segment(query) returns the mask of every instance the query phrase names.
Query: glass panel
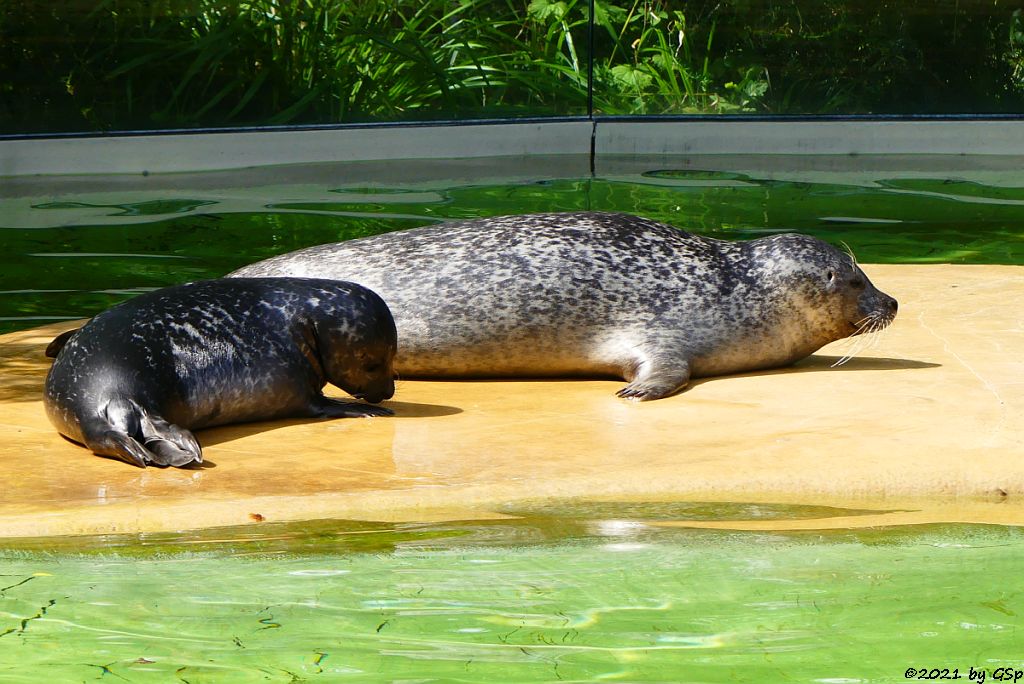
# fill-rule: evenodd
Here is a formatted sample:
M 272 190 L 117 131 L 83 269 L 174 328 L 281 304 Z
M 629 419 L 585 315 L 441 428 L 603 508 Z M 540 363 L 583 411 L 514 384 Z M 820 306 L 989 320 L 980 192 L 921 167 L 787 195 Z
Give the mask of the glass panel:
M 598 2 L 595 54 L 595 106 L 599 114 L 778 114 L 785 115 L 1024 113 L 1024 25 L 1020 3 L 997 0 L 659 0 L 630 3 Z
M 689 114 L 825 115 L 848 114 L 975 114 L 1024 113 L 1024 18 L 1018 2 L 983 0 L 594 0 L 594 61 L 590 65 L 590 0 L 322 0 L 154 0 L 108 0 L 104 2 L 28 0 L 0 3 L 0 134 L 75 132 L 539 116 Z M 594 108 L 588 105 L 588 76 L 593 66 Z
M 103 3 L 32 1 L 4 3 L 0 20 L 5 37 L 0 46 L 0 134 L 268 125 L 587 114 L 586 3 L 523 3 L 493 0 L 368 2 L 357 0 L 256 0 L 242 3 L 219 0 L 108 1 Z

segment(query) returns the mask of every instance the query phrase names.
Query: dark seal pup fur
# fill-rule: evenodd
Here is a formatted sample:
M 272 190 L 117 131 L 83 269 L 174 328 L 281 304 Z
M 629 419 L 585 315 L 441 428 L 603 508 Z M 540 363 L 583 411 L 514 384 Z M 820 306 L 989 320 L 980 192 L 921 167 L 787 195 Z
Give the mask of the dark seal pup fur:
M 896 300 L 875 289 L 851 257 L 819 239 L 795 234 L 776 235 L 746 242 L 730 242 L 693 235 L 664 224 L 626 214 L 584 212 L 510 216 L 460 221 L 313 247 L 271 258 L 235 271 L 232 276 L 310 276 L 352 280 L 380 292 L 393 310 L 401 341 L 396 365 L 402 376 L 618 376 L 630 382 L 618 395 L 643 401 L 665 397 L 685 387 L 690 378 L 770 368 L 793 363 L 832 341 L 890 324 L 897 310 Z
M 389 415 L 387 409 L 325 398 L 321 390 L 327 381 L 366 401 L 380 402 L 394 395 L 393 364 L 397 344 L 394 321 L 384 301 L 369 289 L 350 283 L 326 280 L 274 278 L 205 281 L 166 288 L 138 296 L 97 315 L 76 332 L 55 339 L 57 357 L 46 378 L 44 402 L 50 420 L 62 434 L 100 454 L 143 467 L 149 464 L 179 466 L 202 461 L 201 448 L 189 430 L 224 424 L 287 417 L 333 417 Z

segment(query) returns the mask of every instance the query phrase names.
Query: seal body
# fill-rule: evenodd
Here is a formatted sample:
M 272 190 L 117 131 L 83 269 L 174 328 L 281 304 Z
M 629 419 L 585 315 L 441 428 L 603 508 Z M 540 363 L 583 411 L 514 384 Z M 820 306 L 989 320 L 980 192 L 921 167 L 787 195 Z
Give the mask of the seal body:
M 201 448 L 189 430 L 224 424 L 287 417 L 389 415 L 387 409 L 325 398 L 321 391 L 327 381 L 360 398 L 376 403 L 394 395 L 393 364 L 397 343 L 394 321 L 386 304 L 377 294 L 359 285 L 331 280 L 271 279 L 212 280 L 160 289 L 121 303 L 98 315 L 73 334 L 58 337 L 47 351 L 57 355 L 45 381 L 44 402 L 49 418 L 61 433 L 102 455 L 115 457 L 139 466 L 150 464 L 179 466 L 202 461 Z
M 302 249 L 241 268 L 230 276 L 311 276 L 351 280 L 376 290 L 390 303 L 399 332 L 398 372 L 406 376 L 618 376 L 630 381 L 619 396 L 642 400 L 662 398 L 683 388 L 690 378 L 770 368 L 790 364 L 843 337 L 888 325 L 896 314 L 896 301 L 875 288 L 849 255 L 816 238 L 793 234 L 775 235 L 745 242 L 730 242 L 693 235 L 667 225 L 627 214 L 585 212 L 509 216 L 448 223 Z

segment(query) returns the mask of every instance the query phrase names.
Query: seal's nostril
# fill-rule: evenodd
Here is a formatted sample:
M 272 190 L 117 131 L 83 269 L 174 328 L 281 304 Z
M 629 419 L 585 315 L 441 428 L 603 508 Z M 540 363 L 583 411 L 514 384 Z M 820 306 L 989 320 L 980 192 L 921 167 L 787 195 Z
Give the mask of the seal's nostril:
M 897 300 L 893 299 L 891 299 L 889 303 L 889 307 L 892 312 L 892 313 L 896 313 L 898 309 L 898 304 Z

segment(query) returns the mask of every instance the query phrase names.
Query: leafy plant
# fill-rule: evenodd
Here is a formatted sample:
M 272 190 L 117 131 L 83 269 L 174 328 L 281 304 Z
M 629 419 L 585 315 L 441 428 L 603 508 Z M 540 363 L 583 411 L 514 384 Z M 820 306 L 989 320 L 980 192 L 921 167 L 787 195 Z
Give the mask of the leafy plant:
M 678 0 L 312 0 L 76 0 L 0 2 L 0 133 L 110 130 L 588 114 L 877 113 L 1024 112 L 1024 23 L 1019 6 L 1006 0 L 959 0 L 955 4 L 914 0 Z

